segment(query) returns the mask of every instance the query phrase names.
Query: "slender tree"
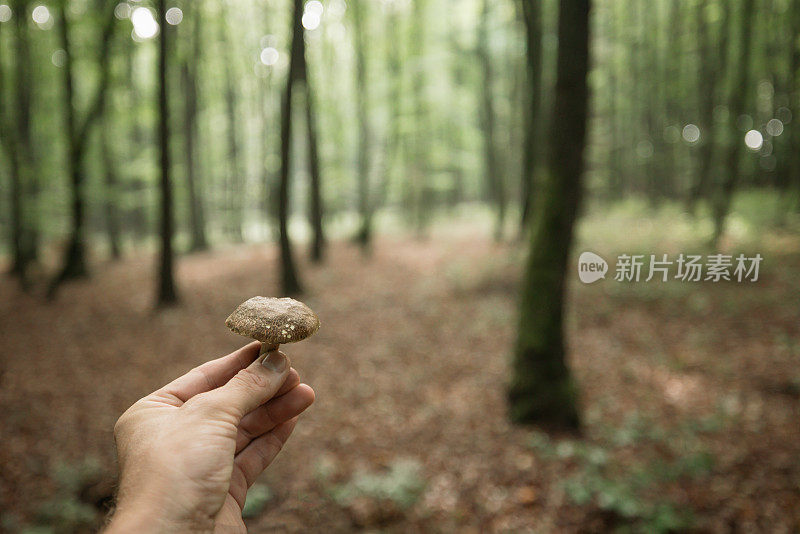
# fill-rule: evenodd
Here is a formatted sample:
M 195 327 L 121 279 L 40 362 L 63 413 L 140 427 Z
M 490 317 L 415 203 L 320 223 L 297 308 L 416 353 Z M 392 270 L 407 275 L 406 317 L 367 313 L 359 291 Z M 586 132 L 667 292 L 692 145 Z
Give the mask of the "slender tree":
M 521 173 L 521 225 L 523 229 L 527 227 L 531 209 L 534 181 L 537 162 L 541 98 L 542 94 L 542 37 L 541 2 L 537 0 L 521 0 L 526 36 L 526 63 L 528 95 L 525 112 L 525 128 L 523 146 L 523 159 Z
M 166 0 L 157 0 L 157 11 L 160 30 L 158 41 L 157 79 L 158 89 L 158 129 L 157 134 L 159 153 L 160 183 L 160 249 L 158 265 L 158 285 L 156 302 L 159 307 L 173 304 L 178 301 L 174 273 L 174 255 L 172 239 L 174 231 L 173 198 L 171 175 L 168 74 L 170 65 L 172 28 L 165 20 Z
M 367 68 L 365 22 L 367 3 L 362 0 L 352 0 L 350 12 L 352 13 L 355 57 L 356 85 L 355 93 L 358 122 L 357 173 L 357 188 L 358 208 L 361 219 L 360 227 L 355 237 L 356 242 L 365 250 L 369 249 L 371 243 L 373 210 L 370 191 L 371 153 L 371 140 L 372 136 L 369 109 L 369 86 L 367 78 Z
M 310 257 L 313 262 L 321 262 L 324 256 L 325 238 L 323 224 L 324 203 L 322 193 L 322 181 L 318 147 L 315 104 L 314 93 L 306 56 L 305 41 L 301 33 L 300 48 L 298 52 L 296 76 L 304 91 L 304 100 L 306 129 L 307 161 L 310 180 L 309 189 L 309 219 L 312 230 Z
M 307 66 L 304 61 L 304 76 L 306 92 L 305 104 L 308 159 L 308 164 L 310 179 L 309 193 L 310 197 L 310 221 L 312 229 L 312 235 L 310 253 L 311 260 L 315 262 L 321 262 L 324 256 L 325 240 L 323 221 L 324 208 L 323 203 L 321 176 L 318 149 L 314 95 L 310 88 L 310 84 Z
M 279 189 L 277 204 L 281 266 L 281 284 L 283 293 L 289 295 L 302 293 L 302 289 L 293 257 L 291 243 L 288 231 L 290 175 L 290 165 L 292 126 L 292 117 L 291 119 L 293 90 L 298 74 L 298 70 L 302 68 L 304 53 L 304 36 L 302 23 L 303 7 L 303 0 L 294 0 L 291 24 L 292 39 L 288 74 L 282 100 L 281 113 L 281 131 Z
M 227 202 L 226 227 L 231 238 L 238 242 L 243 241 L 244 208 L 243 204 L 244 186 L 243 166 L 241 160 L 241 143 L 239 133 L 240 122 L 239 117 L 239 96 L 236 83 L 235 56 L 231 42 L 227 2 L 222 2 L 222 16 L 220 22 L 220 40 L 224 62 L 224 98 L 227 123 L 226 137 L 227 143 L 227 177 L 226 184 Z
M 699 125 L 701 133 L 698 170 L 687 199 L 690 207 L 695 209 L 699 200 L 709 195 L 712 175 L 715 171 L 713 164 L 718 148 L 717 129 L 714 119 L 714 109 L 720 98 L 721 79 L 728 57 L 729 18 L 731 7 L 727 2 L 721 7 L 722 15 L 717 36 L 711 31 L 708 10 L 713 5 L 709 0 L 698 2 L 696 15 L 699 41 L 701 46 L 698 82 L 698 92 L 700 99 Z
M 104 211 L 107 236 L 111 258 L 115 260 L 120 258 L 122 254 L 120 239 L 120 223 L 118 214 L 119 186 L 119 175 L 117 169 L 117 160 L 114 147 L 112 142 L 115 138 L 114 133 L 114 128 L 108 102 L 106 102 L 102 120 L 101 153 L 101 162 L 104 181 Z
M 408 49 L 413 67 L 413 73 L 410 89 L 413 104 L 411 112 L 413 137 L 410 141 L 409 154 L 411 162 L 404 194 L 406 203 L 410 208 L 410 213 L 417 238 L 424 237 L 432 215 L 430 193 L 425 182 L 426 174 L 430 172 L 430 159 L 429 134 L 431 130 L 428 92 L 426 83 L 428 79 L 424 61 L 428 40 L 428 33 L 426 25 L 428 6 L 428 0 L 412 0 L 411 24 Z
M 203 35 L 202 11 L 203 5 L 202 0 L 194 0 L 184 16 L 192 19 L 191 34 L 183 40 L 187 45 L 181 60 L 181 79 L 184 93 L 183 128 L 185 148 L 186 188 L 189 219 L 190 239 L 190 252 L 204 251 L 208 248 L 205 219 L 205 211 L 201 187 L 201 168 L 198 164 L 197 146 L 198 134 L 197 118 L 198 112 L 198 65 L 201 59 Z
M 590 0 L 561 0 L 559 5 L 557 74 L 553 115 L 550 125 L 549 172 L 542 191 L 542 199 L 530 236 L 530 251 L 522 283 L 518 334 L 512 366 L 513 372 L 508 392 L 511 420 L 520 423 L 537 423 L 554 427 L 578 428 L 579 420 L 576 404 L 576 389 L 565 360 L 564 317 L 565 279 L 574 226 L 581 203 L 588 112 L 589 22 Z
M 383 176 L 379 183 L 379 189 L 375 196 L 375 208 L 386 203 L 391 185 L 402 170 L 402 143 L 403 137 L 401 131 L 403 109 L 404 105 L 403 94 L 403 64 L 402 60 L 400 19 L 397 4 L 389 4 L 385 25 L 386 35 L 390 36 L 391 46 L 386 47 L 386 66 L 388 70 L 389 87 L 387 93 L 387 102 L 390 112 L 388 130 L 383 146 L 385 155 Z
M 53 279 L 48 290 L 48 297 L 54 297 L 60 284 L 68 280 L 87 276 L 86 251 L 87 246 L 85 232 L 86 204 L 85 191 L 86 157 L 90 132 L 102 115 L 105 109 L 111 69 L 110 63 L 112 38 L 115 26 L 114 3 L 104 0 L 96 0 L 96 10 L 104 19 L 98 42 L 99 57 L 98 62 L 100 77 L 90 101 L 90 105 L 82 115 L 78 109 L 80 100 L 76 92 L 74 78 L 74 68 L 75 60 L 66 0 L 60 0 L 57 9 L 57 26 L 61 47 L 64 52 L 63 83 L 66 104 L 64 105 L 67 145 L 67 170 L 70 178 L 71 204 L 71 233 L 67 247 L 64 252 L 61 269 Z
M 29 260 L 24 252 L 23 237 L 23 200 L 19 154 L 16 138 L 16 124 L 10 120 L 12 116 L 12 110 L 6 98 L 0 98 L 0 144 L 8 161 L 10 205 L 9 241 L 12 258 L 12 263 L 9 273 L 19 277 L 24 287 L 27 286 L 26 267 Z M 5 96 L 7 92 L 5 77 L 5 71 L 0 64 L 0 95 Z M 0 24 L 0 38 L 2 38 L 2 31 L 5 24 Z M 21 16 L 16 11 L 13 16 Z M 4 41 L 0 39 L 0 47 Z
M 731 85 L 728 107 L 733 123 L 728 145 L 725 151 L 722 175 L 719 186 L 713 191 L 711 199 L 712 213 L 714 223 L 713 246 L 716 248 L 724 231 L 725 220 L 729 211 L 733 194 L 742 172 L 740 167 L 743 143 L 737 130 L 736 122 L 739 116 L 744 113 L 747 100 L 750 74 L 751 45 L 754 25 L 753 18 L 755 7 L 755 0 L 743 0 L 738 22 L 738 54 L 733 62 L 729 62 Z
M 789 196 L 794 210 L 800 210 L 800 128 L 796 124 L 789 128 L 788 173 L 792 191 Z M 789 86 L 788 90 L 789 98 L 789 108 L 793 118 L 800 123 L 800 112 L 800 43 L 795 32 L 792 32 L 790 51 Z M 800 27 L 800 0 L 793 0 L 791 9 L 792 27 L 796 28 Z
M 496 126 L 495 99 L 493 92 L 494 73 L 489 45 L 489 29 L 492 0 L 483 0 L 481 17 L 478 28 L 478 55 L 481 65 L 483 76 L 479 79 L 482 89 L 481 124 L 483 132 L 484 154 L 484 178 L 488 195 L 495 205 L 496 212 L 495 239 L 499 241 L 503 237 L 506 209 L 505 187 L 499 164 L 496 143 L 495 130 Z
M 13 58 L 14 81 L 13 91 L 9 91 L 13 104 L 3 109 L 2 125 L 3 145 L 6 149 L 9 163 L 11 204 L 10 247 L 12 255 L 12 262 L 9 274 L 19 277 L 23 289 L 28 287 L 27 267 L 38 255 L 38 233 L 35 228 L 37 221 L 37 191 L 34 167 L 33 141 L 31 133 L 32 104 L 31 99 L 33 82 L 30 52 L 30 38 L 28 26 L 28 0 L 18 0 L 12 3 L 15 28 Z

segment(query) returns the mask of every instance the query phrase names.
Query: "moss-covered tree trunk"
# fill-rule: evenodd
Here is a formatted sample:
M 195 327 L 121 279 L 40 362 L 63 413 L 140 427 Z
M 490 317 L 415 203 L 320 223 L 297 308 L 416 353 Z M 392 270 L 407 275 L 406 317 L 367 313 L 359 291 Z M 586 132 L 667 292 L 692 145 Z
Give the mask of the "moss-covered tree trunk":
M 563 321 L 567 261 L 582 194 L 582 179 L 587 125 L 588 95 L 587 79 L 589 51 L 589 0 L 561 0 L 558 27 L 559 44 L 554 107 L 550 130 L 548 170 L 530 237 L 530 251 L 521 288 L 519 327 L 508 394 L 511 420 L 518 423 L 535 423 L 548 427 L 577 428 L 579 423 L 576 388 L 566 363 Z

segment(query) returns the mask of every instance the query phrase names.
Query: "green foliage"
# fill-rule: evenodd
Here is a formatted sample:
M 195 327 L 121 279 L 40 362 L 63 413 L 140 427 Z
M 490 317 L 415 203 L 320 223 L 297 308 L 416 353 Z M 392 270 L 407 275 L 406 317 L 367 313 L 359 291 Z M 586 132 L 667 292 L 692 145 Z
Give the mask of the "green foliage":
M 77 464 L 62 462 L 57 463 L 53 470 L 53 477 L 58 485 L 57 493 L 50 499 L 44 502 L 39 506 L 36 516 L 36 525 L 32 526 L 30 532 L 40 532 L 69 533 L 97 528 L 100 517 L 96 508 L 80 500 L 80 491 L 86 484 L 97 480 L 102 474 L 101 464 L 97 458 L 90 457 Z
M 620 427 L 604 429 L 599 421 L 592 419 L 592 426 L 598 430 L 602 440 L 601 444 L 569 439 L 553 439 L 546 433 L 535 431 L 530 434 L 528 445 L 544 460 L 554 462 L 568 462 L 575 467 L 575 472 L 563 482 L 563 490 L 573 504 L 580 506 L 594 506 L 610 514 L 623 532 L 672 532 L 690 528 L 693 522 L 691 513 L 659 494 L 665 485 L 683 479 L 700 479 L 709 474 L 714 467 L 714 457 L 699 441 L 699 434 L 719 430 L 727 420 L 719 413 L 685 422 L 670 431 L 658 425 L 654 419 L 635 412 L 626 417 Z M 662 452 L 645 461 L 630 465 L 628 456 L 616 458 L 619 452 L 636 446 L 649 447 Z
M 270 488 L 266 485 L 256 483 L 248 491 L 245 505 L 242 511 L 242 516 L 245 518 L 249 518 L 256 517 L 261 514 L 265 507 L 273 498 L 273 494 Z
M 426 483 L 422 473 L 422 467 L 417 461 L 408 459 L 400 459 L 394 461 L 385 472 L 378 473 L 368 472 L 357 473 L 346 483 L 332 488 L 332 495 L 335 501 L 341 505 L 346 506 L 353 502 L 356 498 L 364 496 L 376 500 L 389 500 L 402 509 L 408 509 L 416 503 L 425 487 Z

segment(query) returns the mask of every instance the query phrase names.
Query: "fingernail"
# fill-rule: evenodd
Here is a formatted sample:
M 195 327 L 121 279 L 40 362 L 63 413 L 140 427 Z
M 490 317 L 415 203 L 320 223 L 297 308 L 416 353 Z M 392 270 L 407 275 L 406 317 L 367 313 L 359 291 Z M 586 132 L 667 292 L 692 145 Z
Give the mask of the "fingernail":
M 262 364 L 263 366 L 273 372 L 278 373 L 282 373 L 286 368 L 287 358 L 279 351 L 273 351 L 268 353 L 266 357 L 263 359 Z

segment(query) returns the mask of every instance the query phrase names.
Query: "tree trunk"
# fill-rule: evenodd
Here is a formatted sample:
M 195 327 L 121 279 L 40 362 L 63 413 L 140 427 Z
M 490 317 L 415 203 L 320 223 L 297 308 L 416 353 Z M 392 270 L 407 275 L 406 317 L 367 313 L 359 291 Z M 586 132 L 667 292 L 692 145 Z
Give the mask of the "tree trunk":
M 540 112 L 542 89 L 542 36 L 541 5 L 539 0 L 521 0 L 526 31 L 526 58 L 528 89 L 528 98 L 526 102 L 525 128 L 523 146 L 523 157 L 521 173 L 521 226 L 523 230 L 527 228 L 530 215 L 536 170 L 538 150 Z
M 481 18 L 478 30 L 478 54 L 482 69 L 483 75 L 481 82 L 482 86 L 482 123 L 484 147 L 484 172 L 487 191 L 495 205 L 496 212 L 495 240 L 502 240 L 505 221 L 505 211 L 506 205 L 504 181 L 500 172 L 495 137 L 495 120 L 494 97 L 492 88 L 494 77 L 489 47 L 488 32 L 491 0 L 483 0 Z
M 357 193 L 359 214 L 361 218 L 360 226 L 354 240 L 366 251 L 370 248 L 372 233 L 372 218 L 373 214 L 370 196 L 371 143 L 370 119 L 368 109 L 369 101 L 367 75 L 365 30 L 364 25 L 365 11 L 367 4 L 362 0 L 353 0 L 351 7 L 353 17 L 354 43 L 356 66 L 356 100 L 358 124 L 357 185 Z
M 713 180 L 712 175 L 715 170 L 713 163 L 717 150 L 717 130 L 713 115 L 713 111 L 719 96 L 720 77 L 727 64 L 728 52 L 730 6 L 723 5 L 723 16 L 719 26 L 718 39 L 714 39 L 710 30 L 707 13 L 709 2 L 707 0 L 697 5 L 698 35 L 702 48 L 701 55 L 700 75 L 698 81 L 698 91 L 701 103 L 700 114 L 701 143 L 699 155 L 700 159 L 697 174 L 687 200 L 691 211 L 695 211 L 700 198 L 707 197 Z
M 113 134 L 112 123 L 109 119 L 109 111 L 107 107 L 103 114 L 103 129 L 101 153 L 105 189 L 104 194 L 104 205 L 106 229 L 111 258 L 115 260 L 121 257 L 120 231 L 119 220 L 117 213 L 118 207 L 118 191 L 119 183 L 117 171 L 117 162 L 111 142 L 115 138 Z
M 0 99 L 0 146 L 8 162 L 9 178 L 9 202 L 11 211 L 9 225 L 9 249 L 11 253 L 11 266 L 9 270 L 10 275 L 19 276 L 23 287 L 27 287 L 27 280 L 24 257 L 22 253 L 22 203 L 21 180 L 14 125 L 8 119 L 11 115 L 6 99 Z M 4 71 L 0 65 L 0 94 L 5 95 L 6 91 Z M 3 26 L 4 25 L 0 24 L 0 47 L 3 43 L 2 36 Z
M 74 83 L 73 51 L 70 36 L 70 26 L 65 2 L 59 3 L 57 27 L 64 55 L 63 78 L 65 102 L 65 122 L 67 130 L 67 167 L 70 178 L 71 192 L 71 233 L 68 244 L 65 250 L 61 269 L 51 282 L 47 293 L 49 298 L 54 298 L 60 285 L 67 280 L 85 277 L 89 274 L 86 263 L 85 211 L 85 160 L 87 144 L 92 128 L 102 116 L 105 109 L 111 69 L 110 63 L 112 40 L 115 27 L 114 5 L 98 0 L 97 8 L 106 15 L 105 23 L 101 31 L 98 45 L 100 78 L 82 120 L 79 121 Z
M 729 211 L 734 191 L 741 174 L 740 164 L 743 141 L 736 125 L 737 118 L 744 113 L 747 97 L 747 92 L 749 81 L 751 48 L 753 29 L 754 0 L 743 0 L 743 7 L 739 15 L 739 54 L 732 66 L 733 71 L 732 76 L 733 80 L 729 104 L 729 116 L 733 122 L 732 137 L 727 148 L 724 161 L 722 178 L 720 186 L 714 191 L 712 199 L 712 213 L 714 224 L 713 247 L 717 248 L 724 231 L 725 220 Z
M 324 204 L 322 194 L 322 183 L 319 159 L 314 96 L 307 64 L 305 42 L 301 37 L 300 42 L 300 49 L 297 54 L 297 69 L 294 73 L 297 81 L 301 82 L 305 93 L 304 103 L 306 124 L 308 168 L 310 178 L 309 191 L 309 219 L 312 229 L 312 237 L 310 249 L 310 259 L 316 263 L 323 261 L 325 242 L 323 220 Z
M 231 53 L 231 41 L 229 35 L 228 18 L 228 10 L 225 3 L 223 3 L 222 16 L 219 22 L 221 30 L 221 40 L 223 48 L 224 60 L 225 88 L 225 107 L 227 120 L 228 168 L 227 190 L 228 196 L 228 201 L 226 223 L 230 237 L 237 242 L 243 242 L 243 229 L 244 219 L 243 208 L 244 185 L 243 169 L 240 159 L 240 150 L 238 110 L 238 97 L 235 79 L 236 74 L 234 69 L 236 55 Z
M 792 124 L 788 129 L 789 138 L 788 145 L 788 169 L 790 185 L 792 191 L 789 196 L 791 200 L 790 210 L 800 210 L 800 127 L 796 124 Z M 794 121 L 800 122 L 800 44 L 796 40 L 796 34 L 792 33 L 791 46 L 789 81 L 789 107 Z M 793 0 L 791 13 L 793 29 L 800 27 L 800 0 Z
M 398 173 L 403 171 L 402 151 L 401 118 L 404 107 L 403 78 L 401 52 L 401 36 L 397 6 L 395 4 L 390 7 L 390 12 L 386 20 L 386 35 L 398 45 L 387 47 L 387 56 L 386 60 L 390 84 L 388 105 L 390 109 L 388 132 L 384 145 L 384 171 L 379 184 L 379 190 L 375 196 L 376 207 L 386 203 L 390 187 Z
M 67 168 L 70 180 L 71 230 L 69 241 L 64 253 L 61 270 L 51 283 L 48 293 L 49 298 L 54 297 L 60 284 L 68 280 L 89 276 L 85 258 L 85 217 L 83 156 L 85 140 L 80 138 L 77 114 L 77 105 L 74 85 L 73 52 L 71 45 L 70 26 L 65 2 L 58 3 L 57 25 L 61 46 L 65 53 L 63 71 L 65 123 L 67 131 Z
M 323 225 L 323 204 L 321 178 L 317 141 L 316 119 L 315 115 L 314 98 L 308 76 L 307 67 L 304 60 L 304 85 L 306 90 L 305 101 L 308 153 L 308 160 L 310 179 L 310 221 L 312 228 L 312 236 L 310 254 L 311 261 L 322 262 L 324 255 L 325 239 Z
M 414 72 L 411 87 L 413 102 L 413 137 L 410 158 L 412 162 L 409 171 L 409 176 L 406 182 L 405 203 L 410 211 L 417 239 L 425 238 L 428 225 L 433 214 L 428 191 L 425 184 L 430 162 L 429 141 L 428 136 L 430 132 L 428 95 L 426 88 L 427 79 L 424 59 L 427 39 L 427 0 L 412 0 L 412 16 L 410 36 L 410 54 Z
M 508 393 L 511 420 L 518 423 L 537 423 L 547 426 L 574 429 L 580 425 L 576 404 L 576 389 L 565 361 L 564 320 L 565 277 L 574 227 L 581 201 L 588 111 L 588 95 L 587 78 L 589 58 L 589 0 L 560 0 L 557 71 L 555 99 L 550 131 L 549 171 L 531 236 L 531 247 L 522 283 L 518 336 L 512 365 L 513 373 Z
M 174 254 L 172 241 L 174 232 L 173 223 L 173 197 L 171 179 L 170 143 L 169 123 L 168 62 L 171 52 L 169 40 L 172 32 L 172 27 L 165 22 L 164 16 L 166 11 L 166 0 L 157 0 L 157 11 L 160 28 L 158 43 L 157 77 L 158 89 L 158 136 L 160 163 L 160 191 L 161 195 L 160 212 L 160 233 L 161 243 L 158 272 L 157 306 L 164 306 L 176 303 L 178 299 L 174 279 Z
M 190 252 L 196 252 L 208 249 L 208 243 L 205 225 L 205 213 L 202 195 L 200 191 L 200 167 L 198 166 L 196 148 L 198 133 L 197 123 L 198 93 L 197 67 L 202 50 L 202 5 L 199 0 L 195 0 L 191 10 L 193 21 L 191 38 L 192 46 L 190 54 L 184 54 L 181 69 L 181 75 L 184 92 L 184 114 L 183 121 L 185 145 L 186 185 L 188 197 L 190 237 Z
M 10 273 L 20 278 L 23 287 L 27 287 L 27 269 L 30 263 L 38 258 L 37 205 L 38 188 L 34 168 L 33 140 L 31 135 L 32 87 L 30 47 L 30 39 L 28 27 L 28 1 L 18 1 L 15 6 L 15 34 L 14 64 L 15 70 L 14 113 L 15 123 L 8 131 L 14 141 L 12 150 L 16 151 L 11 161 L 12 187 L 12 195 L 16 197 L 12 204 L 12 212 L 16 212 L 15 220 L 11 225 L 15 227 L 14 234 L 13 261 Z
M 288 230 L 289 208 L 290 166 L 292 126 L 292 99 L 293 87 L 302 64 L 301 59 L 304 53 L 304 35 L 301 21 L 303 12 L 303 0 L 294 0 L 294 10 L 292 18 L 292 39 L 289 68 L 281 109 L 281 144 L 280 153 L 281 161 L 279 179 L 278 210 L 279 240 L 281 263 L 281 273 L 282 291 L 284 295 L 292 295 L 301 293 L 302 289 L 294 262 Z

